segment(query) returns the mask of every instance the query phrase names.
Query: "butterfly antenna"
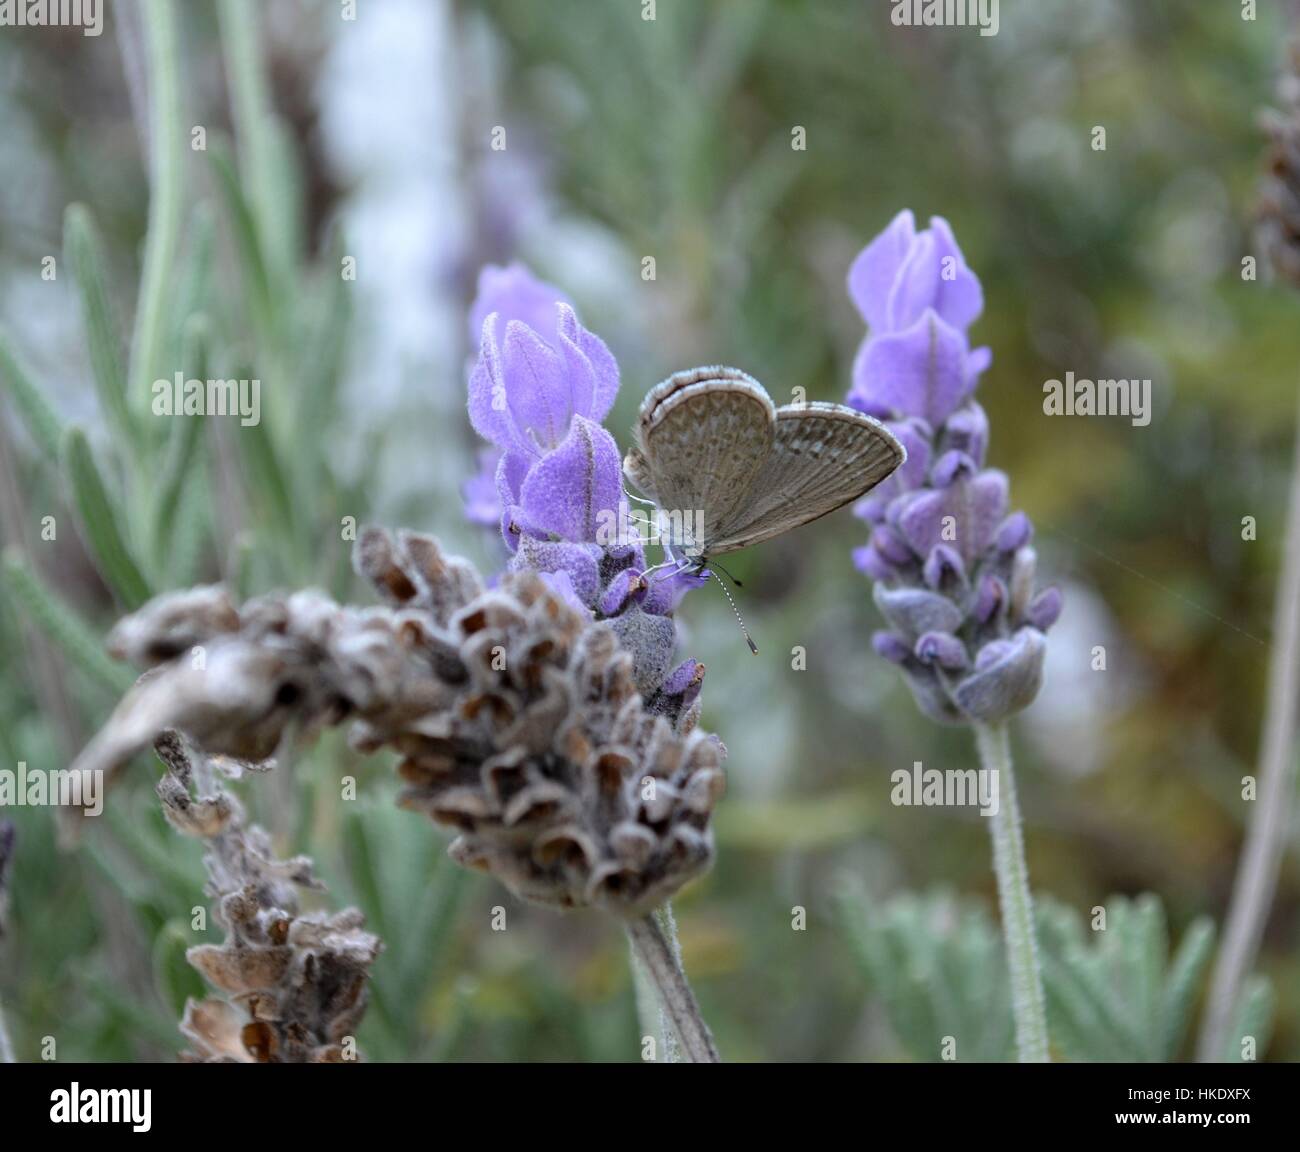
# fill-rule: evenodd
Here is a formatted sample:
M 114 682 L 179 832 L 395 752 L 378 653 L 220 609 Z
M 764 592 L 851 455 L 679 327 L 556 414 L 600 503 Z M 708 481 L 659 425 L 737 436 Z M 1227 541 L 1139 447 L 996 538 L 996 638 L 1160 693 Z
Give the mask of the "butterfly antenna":
M 710 569 L 716 569 L 723 573 L 731 582 L 737 588 L 743 588 L 744 586 L 742 582 L 734 577 L 728 570 L 724 568 L 714 560 L 710 560 Z
M 710 568 L 706 574 L 715 576 L 716 582 L 726 596 L 732 608 L 743 634 L 752 653 L 758 655 L 758 649 L 748 632 L 738 608 L 730 592 L 724 583 Z

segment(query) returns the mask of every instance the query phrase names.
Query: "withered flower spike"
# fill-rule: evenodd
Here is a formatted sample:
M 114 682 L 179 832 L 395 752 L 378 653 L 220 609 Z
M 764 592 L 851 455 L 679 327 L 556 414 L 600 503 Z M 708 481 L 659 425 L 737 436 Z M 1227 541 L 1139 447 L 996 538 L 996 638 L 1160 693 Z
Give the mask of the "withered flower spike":
M 207 892 L 214 900 L 213 918 L 227 933 L 222 944 L 204 944 L 188 949 L 187 959 L 226 999 L 189 1000 L 180 1028 L 192 1047 L 180 1056 L 185 1062 L 336 1062 L 357 1057 L 353 1046 L 345 1051 L 344 1042 L 354 1034 L 366 1007 L 369 970 L 381 947 L 378 937 L 362 930 L 363 918 L 355 907 L 333 914 L 299 914 L 296 887 L 321 888 L 304 856 L 281 862 L 271 854 L 268 835 L 257 825 L 247 825 L 241 805 L 218 782 L 216 766 L 200 752 L 192 752 L 178 732 L 168 731 L 159 736 L 154 748 L 167 769 L 156 788 L 166 816 L 178 831 L 206 841 Z
M 508 573 L 491 592 L 468 562 L 445 555 L 434 537 L 364 530 L 354 551 L 355 565 L 390 606 L 363 610 L 339 606 L 314 592 L 249 601 L 238 612 L 235 630 L 208 590 L 162 597 L 119 625 L 122 647 L 146 658 L 196 638 L 204 659 L 195 661 L 191 645 L 138 684 L 78 760 L 81 770 L 112 767 L 140 750 L 166 729 L 179 729 L 205 752 L 255 760 L 273 753 L 290 728 L 307 731 L 351 719 L 353 745 L 368 751 L 388 746 L 401 753 L 402 803 L 461 833 L 449 849 L 453 860 L 491 872 L 520 897 L 557 907 L 598 906 L 631 919 L 657 906 L 712 863 L 711 813 L 723 785 L 721 741 L 697 729 L 699 666 L 685 666 L 681 679 L 647 702 L 638 689 L 630 656 L 609 624 L 592 622 L 532 572 Z M 186 832 L 220 835 L 231 814 L 210 796 L 189 800 L 187 784 L 169 787 L 169 818 Z

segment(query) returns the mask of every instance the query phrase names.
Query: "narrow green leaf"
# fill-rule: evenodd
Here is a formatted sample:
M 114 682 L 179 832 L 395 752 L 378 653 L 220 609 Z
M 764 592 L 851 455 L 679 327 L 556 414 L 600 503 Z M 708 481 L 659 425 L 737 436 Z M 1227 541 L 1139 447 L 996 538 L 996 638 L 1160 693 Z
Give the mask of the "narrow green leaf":
M 1163 1059 L 1168 1062 L 1174 1059 L 1183 1041 L 1197 987 L 1211 953 L 1215 932 L 1214 926 L 1210 918 L 1200 918 L 1188 927 L 1175 954 L 1167 977 L 1162 1000 L 1162 1029 Z
M 252 213 L 242 191 L 228 150 L 221 141 L 213 141 L 209 151 L 212 166 L 234 235 L 239 255 L 239 268 L 248 302 L 247 311 L 266 342 L 274 329 L 272 317 L 275 310 L 270 288 L 266 262 Z
M 129 669 L 112 661 L 107 655 L 100 636 L 34 572 L 17 550 L 8 550 L 0 566 L 5 586 L 30 619 L 55 643 L 61 648 L 75 666 L 80 668 L 115 696 L 120 696 L 129 689 L 136 677 Z
M 180 263 L 174 312 L 179 328 L 172 333 L 172 349 L 178 363 L 184 368 L 184 345 L 186 328 L 193 316 L 200 313 L 207 315 L 214 306 L 212 298 L 212 274 L 216 224 L 216 208 L 210 200 L 204 200 L 197 205 L 191 215 L 184 252 Z
M 270 112 L 265 118 L 264 126 L 270 196 L 262 223 L 265 247 L 274 255 L 275 263 L 286 278 L 293 276 L 295 267 L 302 262 L 304 227 L 302 207 L 307 200 L 302 160 L 297 144 L 297 138 L 291 126 L 280 116 Z
M 62 437 L 62 427 L 60 419 L 15 356 L 6 332 L 0 329 L 0 379 L 4 382 L 13 401 L 36 444 L 51 461 L 58 462 Z
M 72 204 L 65 213 L 64 234 L 65 250 L 78 285 L 91 364 L 102 407 L 115 428 L 129 439 L 134 439 L 134 430 L 126 399 L 126 379 L 119 333 L 110 307 L 102 246 L 91 215 L 84 205 Z
M 150 191 L 148 227 L 131 350 L 129 375 L 131 392 L 128 402 L 136 412 L 148 412 L 152 384 L 165 370 L 164 362 L 172 299 L 174 264 L 182 223 L 184 160 L 183 106 L 179 65 L 180 55 L 176 7 L 165 0 L 146 0 L 142 10 L 150 78 Z
M 305 385 L 299 392 L 296 405 L 297 419 L 301 426 L 319 429 L 336 409 L 336 399 L 341 378 L 345 347 L 352 316 L 354 282 L 343 280 L 341 262 L 346 250 L 343 238 L 339 235 L 327 250 L 322 281 L 308 300 L 304 325 L 305 368 L 301 378 Z
M 152 532 L 154 558 L 159 564 L 169 552 L 174 539 L 176 517 L 202 434 L 203 416 L 175 415 L 173 421 L 162 469 L 158 482 Z M 183 338 L 182 366 L 187 379 L 206 379 L 210 333 L 206 317 L 194 316 L 187 322 Z
M 105 486 L 84 433 L 80 428 L 72 427 L 65 434 L 62 456 L 84 539 L 97 561 L 100 572 L 125 606 L 134 610 L 150 598 L 150 587 L 125 540 L 117 512 Z
M 1239 1063 L 1259 1060 L 1267 1047 L 1271 1035 L 1274 995 L 1267 977 L 1256 975 L 1247 980 L 1241 989 L 1236 1016 L 1236 1026 L 1226 1040 L 1226 1049 L 1223 1055 L 1224 1062 Z M 1250 1045 L 1251 1055 L 1247 1059 L 1247 1041 Z

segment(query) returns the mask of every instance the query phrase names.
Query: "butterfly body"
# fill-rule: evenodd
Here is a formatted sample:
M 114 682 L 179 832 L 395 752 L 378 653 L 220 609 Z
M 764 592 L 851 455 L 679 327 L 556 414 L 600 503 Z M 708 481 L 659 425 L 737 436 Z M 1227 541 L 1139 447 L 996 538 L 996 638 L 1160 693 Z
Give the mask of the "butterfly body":
M 624 458 L 624 474 L 665 515 L 693 528 L 685 539 L 671 541 L 702 569 L 710 557 L 749 547 L 825 515 L 853 501 L 889 476 L 907 458 L 903 447 L 881 422 L 843 405 L 814 402 L 776 407 L 758 382 L 736 368 L 706 367 L 678 373 L 651 389 L 642 404 L 635 429 L 635 445 Z

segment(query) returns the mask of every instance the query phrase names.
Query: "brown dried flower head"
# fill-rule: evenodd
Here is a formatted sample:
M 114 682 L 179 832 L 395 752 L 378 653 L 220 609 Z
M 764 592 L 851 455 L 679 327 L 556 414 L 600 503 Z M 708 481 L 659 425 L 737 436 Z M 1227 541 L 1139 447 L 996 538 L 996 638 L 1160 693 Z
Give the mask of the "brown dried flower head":
M 180 1028 L 193 1047 L 181 1056 L 187 1062 L 261 1062 L 294 1063 L 336 1062 L 356 1058 L 354 1042 L 348 1047 L 366 1007 L 369 971 L 381 947 L 378 937 L 362 930 L 363 915 L 353 907 L 335 914 L 299 912 L 297 889 L 321 889 L 307 857 L 276 860 L 264 829 L 246 823 L 239 801 L 218 784 L 212 763 L 200 754 L 192 755 L 176 732 L 161 735 L 155 748 L 168 769 L 157 789 L 166 817 L 178 831 L 206 841 L 207 892 L 215 899 L 214 917 L 227 934 L 223 943 L 189 948 L 187 959 L 226 999 L 189 1000 Z
M 712 862 L 711 813 L 723 786 L 721 743 L 695 728 L 696 708 L 670 718 L 647 707 L 635 684 L 632 660 L 609 625 L 591 622 L 531 573 L 507 574 L 496 591 L 482 592 L 461 577 L 429 538 L 409 536 L 394 543 L 383 533 L 370 532 L 358 544 L 358 565 L 417 632 L 431 616 L 438 630 L 421 641 L 444 655 L 439 675 L 453 692 L 452 706 L 396 733 L 365 722 L 353 734 L 361 747 L 391 744 L 405 755 L 398 771 L 408 785 L 400 801 L 461 832 L 449 851 L 456 861 L 496 874 L 512 891 L 533 901 L 566 907 L 595 904 L 622 915 L 639 914 L 661 903 Z
M 654 907 L 708 867 L 713 855 L 710 816 L 723 787 L 721 742 L 697 730 L 699 667 L 675 695 L 662 690 L 647 702 L 637 689 L 631 659 L 610 627 L 582 615 L 532 573 L 510 573 L 488 592 L 471 564 L 445 555 L 431 536 L 365 531 L 355 551 L 357 566 L 387 602 L 385 608 L 348 609 L 313 591 L 252 600 L 237 612 L 217 587 L 161 597 L 121 623 L 111 637 L 115 652 L 158 668 L 140 682 L 77 762 L 85 770 L 110 768 L 148 745 L 163 729 L 179 729 L 206 751 L 252 761 L 271 756 L 292 726 L 309 729 L 352 719 L 354 741 L 362 750 L 392 747 L 402 755 L 403 803 L 460 832 L 449 852 L 457 862 L 491 872 L 522 898 L 560 907 L 595 905 L 629 917 Z

